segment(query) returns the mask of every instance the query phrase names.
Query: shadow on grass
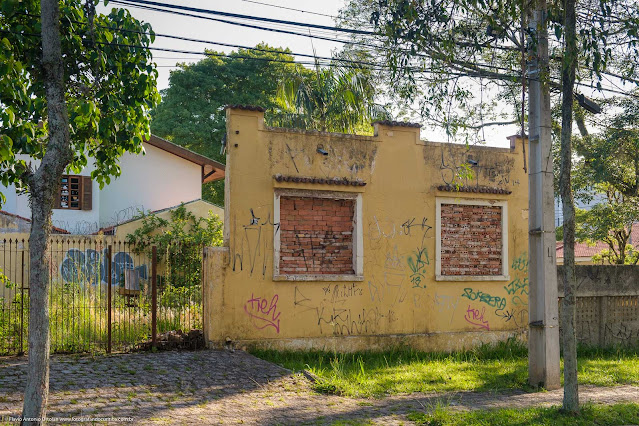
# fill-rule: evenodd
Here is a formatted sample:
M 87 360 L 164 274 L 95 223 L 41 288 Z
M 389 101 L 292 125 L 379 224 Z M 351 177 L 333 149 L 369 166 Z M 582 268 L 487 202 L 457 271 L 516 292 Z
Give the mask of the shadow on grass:
M 383 352 L 358 352 L 349 354 L 317 351 L 298 352 L 290 351 L 252 351 L 254 355 L 296 371 L 307 370 L 318 377 L 314 386 L 317 391 L 340 395 L 365 397 L 417 392 L 496 391 L 518 389 L 529 392 L 536 389 L 527 384 L 528 369 L 527 348 L 521 341 L 512 339 L 492 345 L 483 345 L 471 350 L 448 353 L 430 353 L 418 352 L 408 349 L 396 348 Z M 603 349 L 580 347 L 579 352 L 580 383 L 602 386 L 611 386 L 625 384 L 639 384 L 639 350 L 635 348 L 613 348 Z

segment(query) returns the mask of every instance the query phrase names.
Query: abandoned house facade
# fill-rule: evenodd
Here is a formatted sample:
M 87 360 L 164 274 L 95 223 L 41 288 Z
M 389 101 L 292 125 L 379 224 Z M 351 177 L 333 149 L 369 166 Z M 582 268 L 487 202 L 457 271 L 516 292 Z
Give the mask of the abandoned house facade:
M 528 185 L 521 138 L 511 137 L 511 149 L 426 142 L 420 139 L 420 124 L 377 121 L 374 137 L 314 132 L 265 127 L 261 108 L 236 106 L 227 108 L 227 147 L 224 246 L 204 249 L 204 332 L 211 347 L 229 344 L 274 348 L 361 350 L 403 345 L 425 350 L 452 350 L 512 336 L 528 326 L 528 277 Z

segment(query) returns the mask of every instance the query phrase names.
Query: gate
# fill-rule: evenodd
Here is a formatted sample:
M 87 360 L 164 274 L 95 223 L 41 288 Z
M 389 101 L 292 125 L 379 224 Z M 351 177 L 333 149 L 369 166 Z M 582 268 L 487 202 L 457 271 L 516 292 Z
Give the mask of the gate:
M 149 245 L 136 245 L 106 237 L 54 237 L 50 240 L 49 305 L 51 353 L 131 351 L 147 340 L 155 341 L 158 334 L 173 330 L 188 330 L 202 327 L 201 247 L 193 245 L 172 244 L 161 250 Z M 0 355 L 20 355 L 27 351 L 29 307 L 29 264 L 28 241 L 24 239 L 5 239 L 0 242 L 0 265 L 5 277 L 0 284 Z

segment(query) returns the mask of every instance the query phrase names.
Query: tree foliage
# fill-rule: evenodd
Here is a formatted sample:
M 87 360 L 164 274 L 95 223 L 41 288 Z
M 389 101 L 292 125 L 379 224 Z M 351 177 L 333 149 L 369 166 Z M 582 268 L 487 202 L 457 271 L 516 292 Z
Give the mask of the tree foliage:
M 225 158 L 222 152 L 222 140 L 226 131 L 225 106 L 231 104 L 258 105 L 271 111 L 280 109 L 277 97 L 278 88 L 283 81 L 290 79 L 304 71 L 301 66 L 289 63 L 293 58 L 288 50 L 272 48 L 265 44 L 258 44 L 256 50 L 246 49 L 239 49 L 227 55 L 221 52 L 207 51 L 208 57 L 192 64 L 181 63 L 179 69 L 171 72 L 168 88 L 162 91 L 162 101 L 152 113 L 151 129 L 154 134 L 208 157 L 224 162 Z M 223 180 L 204 185 L 202 198 L 223 206 L 224 198 Z
M 575 139 L 575 149 L 578 157 L 574 164 L 576 178 L 573 182 L 576 196 L 586 202 L 593 200 L 594 194 L 602 194 L 603 201 L 595 205 L 591 210 L 578 212 L 576 237 L 580 241 L 592 243 L 601 240 L 610 246 L 605 252 L 598 255 L 596 259 L 615 264 L 636 264 L 639 258 L 635 247 L 637 242 L 630 243 L 631 230 L 634 223 L 639 223 L 639 101 L 628 98 L 611 103 L 610 107 L 618 111 L 608 121 L 606 127 L 599 133 Z
M 149 256 L 154 245 L 166 270 L 164 288 L 162 293 L 163 305 L 174 307 L 192 301 L 201 302 L 201 260 L 203 246 L 221 246 L 223 225 L 219 218 L 210 212 L 208 217 L 198 218 L 183 205 L 171 211 L 168 220 L 155 214 L 141 215 L 142 225 L 132 233 L 127 236 L 127 242 L 132 243 L 138 252 L 146 251 Z
M 485 137 L 482 129 L 489 126 L 520 123 L 528 118 L 523 106 L 527 51 L 536 44 L 537 35 L 528 29 L 529 2 L 466 0 L 447 0 L 435 2 L 418 2 L 410 0 L 350 0 L 340 14 L 341 24 L 348 27 L 373 31 L 373 35 L 359 35 L 352 37 L 353 48 L 368 52 L 381 67 L 389 67 L 380 81 L 388 82 L 391 90 L 407 101 L 409 110 L 419 115 L 423 123 L 445 128 L 451 137 L 461 136 L 468 141 L 482 141 Z M 637 82 L 639 57 L 638 31 L 639 14 L 636 1 L 618 0 L 589 1 L 577 2 L 576 27 L 577 45 L 579 52 L 576 81 L 578 91 L 588 86 L 596 89 L 607 85 L 609 79 Z M 564 49 L 564 2 L 548 2 L 551 65 L 548 79 L 556 102 L 561 86 L 560 72 Z
M 220 161 L 225 160 L 221 150 L 221 141 L 226 131 L 224 106 L 231 104 L 258 105 L 272 111 L 279 108 L 277 97 L 278 88 L 282 82 L 304 72 L 301 66 L 289 63 L 293 58 L 288 50 L 272 48 L 265 44 L 259 44 L 255 50 L 239 49 L 227 55 L 221 52 L 207 51 L 210 56 L 192 64 L 179 64 L 180 69 L 171 72 L 168 88 L 162 91 L 162 101 L 154 111 L 151 127 L 153 133 L 201 154 Z
M 273 123 L 288 127 L 350 133 L 371 133 L 371 122 L 377 119 L 387 119 L 391 116 L 384 107 L 376 102 L 377 91 L 373 82 L 374 76 L 370 69 L 362 68 L 334 66 L 323 68 L 316 64 L 314 72 L 304 72 L 282 82 L 278 91 L 278 99 L 284 107 L 280 113 L 274 117 Z
M 156 85 L 157 74 L 148 48 L 154 37 L 146 34 L 151 31 L 150 26 L 134 19 L 126 9 L 114 9 L 108 14 L 88 14 L 84 2 L 77 0 L 66 0 L 60 3 L 62 44 L 70 133 L 70 169 L 78 171 L 87 165 L 91 157 L 96 160 L 92 177 L 102 185 L 121 172 L 117 158 L 125 152 L 141 153 L 143 138 L 149 134 L 149 112 L 159 100 Z M 36 166 L 20 154 L 26 154 L 30 159 L 41 160 L 47 151 L 48 122 L 46 112 L 45 85 L 41 57 L 39 2 L 32 0 L 3 0 L 0 6 L 0 151 L 0 180 L 3 185 L 15 184 L 18 189 L 29 192 L 29 179 Z M 98 0 L 92 0 L 87 3 L 94 6 Z
M 224 162 L 221 143 L 226 131 L 225 106 L 231 104 L 257 105 L 266 108 L 265 119 L 268 124 L 274 126 L 345 132 L 370 132 L 370 118 L 379 116 L 375 101 L 375 85 L 368 69 L 356 67 L 340 67 L 338 61 L 329 67 L 323 68 L 318 65 L 312 70 L 291 62 L 295 59 L 288 49 L 273 48 L 265 44 L 259 44 L 253 49 L 239 49 L 227 55 L 220 52 L 208 51 L 208 57 L 192 64 L 180 64 L 180 69 L 171 72 L 169 87 L 162 91 L 162 102 L 154 111 L 151 126 L 153 133 L 208 157 Z M 203 198 L 219 205 L 224 203 L 223 182 L 219 181 L 204 185 Z

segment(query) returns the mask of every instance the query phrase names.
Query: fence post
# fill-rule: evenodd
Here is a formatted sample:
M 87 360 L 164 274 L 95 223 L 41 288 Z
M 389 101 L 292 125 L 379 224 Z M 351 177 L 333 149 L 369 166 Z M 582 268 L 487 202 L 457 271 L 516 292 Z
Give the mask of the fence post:
M 600 296 L 598 299 L 598 316 L 599 322 L 598 326 L 599 335 L 598 343 L 601 348 L 606 347 L 606 326 L 608 319 L 608 296 Z
M 151 282 L 152 290 L 152 308 L 151 312 L 152 324 L 152 347 L 156 348 L 157 344 L 157 247 L 153 245 L 152 250 L 152 278 Z
M 25 261 L 25 253 L 24 251 L 25 249 L 23 245 L 22 257 L 21 261 L 22 265 L 21 270 L 21 283 L 20 316 L 20 355 L 24 354 L 23 342 L 24 336 L 24 283 Z M 51 283 L 48 284 L 51 285 Z
M 112 284 L 112 268 L 111 264 L 112 260 L 112 247 L 110 244 L 107 249 L 107 263 L 106 267 L 107 271 L 107 295 L 108 293 L 107 302 L 107 329 L 108 333 L 107 348 L 107 353 L 111 353 L 112 345 Z

